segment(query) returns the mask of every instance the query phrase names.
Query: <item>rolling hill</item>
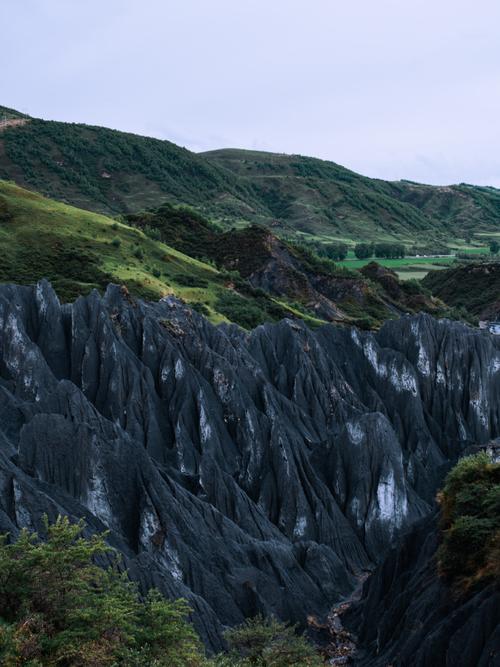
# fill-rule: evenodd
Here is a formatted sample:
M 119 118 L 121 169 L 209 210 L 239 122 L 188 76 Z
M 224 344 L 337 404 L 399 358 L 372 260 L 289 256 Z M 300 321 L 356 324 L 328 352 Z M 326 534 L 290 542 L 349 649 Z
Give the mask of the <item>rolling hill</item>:
M 231 149 L 223 149 L 203 154 L 212 164 L 223 167 L 238 175 L 256 194 L 272 213 L 275 226 L 327 238 L 380 240 L 387 239 L 423 240 L 418 235 L 442 239 L 461 238 L 477 231 L 492 231 L 500 226 L 500 190 L 463 184 L 443 187 L 432 186 L 405 181 L 391 182 L 364 177 L 334 163 L 308 157 Z
M 477 187 L 463 184 L 446 187 L 436 187 L 402 181 L 390 182 L 364 177 L 334 163 L 307 157 L 230 149 L 195 154 L 170 142 L 82 124 L 71 124 L 24 117 L 7 108 L 4 113 L 23 118 L 22 124 L 0 128 L 0 177 L 64 202 L 101 213 L 111 214 L 136 212 L 148 207 L 156 207 L 165 202 L 189 204 L 227 227 L 259 223 L 272 228 L 279 235 L 294 238 L 302 236 L 353 241 L 398 239 L 413 243 L 424 238 L 457 243 L 475 232 L 488 233 L 500 228 L 500 191 L 493 188 Z
M 215 322 L 230 321 L 249 329 L 267 321 L 276 321 L 285 317 L 302 319 L 314 326 L 327 322 L 357 324 L 364 328 L 377 328 L 387 319 L 402 313 L 424 311 L 440 315 L 449 313 L 443 303 L 431 297 L 415 283 L 399 283 L 396 274 L 380 267 L 360 272 L 340 268 L 329 260 L 322 260 L 306 249 L 283 242 L 264 227 L 252 225 L 246 229 L 222 231 L 191 209 L 164 205 L 156 211 L 120 216 L 116 219 L 61 203 L 24 189 L 10 182 L 0 181 L 0 282 L 33 283 L 43 278 L 50 279 L 61 299 L 67 301 L 96 289 L 103 291 L 109 282 L 123 285 L 132 296 L 155 300 L 170 294 L 180 298 Z
M 214 323 L 232 321 L 249 328 L 265 321 L 279 320 L 287 315 L 293 317 L 299 314 L 295 309 L 287 307 L 263 292 L 257 292 L 244 280 L 235 288 L 227 274 L 208 264 L 191 257 L 160 241 L 151 230 L 141 230 L 100 214 L 79 209 L 48 199 L 8 182 L 0 181 L 0 282 L 33 283 L 43 278 L 51 280 L 60 298 L 65 302 L 96 289 L 103 291 L 110 282 L 122 285 L 133 295 L 156 300 L 170 294 L 180 298 L 202 312 Z M 303 313 L 301 317 L 315 324 L 316 320 Z

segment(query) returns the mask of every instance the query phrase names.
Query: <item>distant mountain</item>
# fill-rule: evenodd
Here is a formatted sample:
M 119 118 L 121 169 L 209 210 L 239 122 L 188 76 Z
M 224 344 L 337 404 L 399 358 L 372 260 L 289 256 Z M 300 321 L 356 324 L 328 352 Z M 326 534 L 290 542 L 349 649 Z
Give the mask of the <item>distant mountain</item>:
M 500 228 L 500 189 L 463 185 L 437 187 L 417 184 L 405 181 L 389 182 L 364 177 L 331 162 L 306 157 L 230 149 L 195 154 L 170 142 L 87 125 L 28 119 L 12 110 L 6 109 L 11 118 L 24 118 L 27 122 L 0 128 L 0 177 L 79 207 L 109 214 L 139 211 L 148 207 L 156 207 L 165 201 L 188 204 L 226 225 L 256 223 L 271 227 L 282 235 L 296 236 L 305 233 L 327 238 L 345 238 L 355 240 L 396 238 L 414 242 L 424 234 L 426 241 L 434 239 L 449 242 L 477 231 L 488 232 Z
M 497 229 L 500 225 L 500 190 L 463 184 L 441 187 L 420 184 L 407 181 L 391 182 L 364 177 L 334 163 L 308 157 L 231 149 L 224 149 L 202 154 L 213 164 L 226 168 L 239 176 L 256 194 L 272 213 L 275 225 L 312 234 L 359 239 L 377 239 L 391 237 L 413 240 L 423 233 L 431 237 L 439 237 L 450 241 L 453 237 L 461 238 L 469 232 Z

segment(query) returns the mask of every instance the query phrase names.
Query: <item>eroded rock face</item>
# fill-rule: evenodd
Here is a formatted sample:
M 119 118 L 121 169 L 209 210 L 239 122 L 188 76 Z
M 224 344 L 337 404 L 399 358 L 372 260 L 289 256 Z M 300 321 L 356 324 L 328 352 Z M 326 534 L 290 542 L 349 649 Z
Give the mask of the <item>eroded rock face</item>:
M 473 666 L 496 667 L 500 662 L 500 592 L 494 582 L 464 592 L 459 586 L 451 586 L 437 576 L 436 553 L 439 540 L 439 534 L 435 515 L 418 523 L 397 548 L 393 549 L 365 584 L 361 601 L 350 608 L 342 619 L 357 634 L 358 646 L 354 662 L 360 667 L 385 667 L 390 664 L 405 667 L 469 667 Z
M 390 322 L 376 335 L 326 325 L 314 333 L 295 321 L 261 326 L 249 334 L 235 327 L 215 327 L 172 298 L 153 304 L 132 301 L 119 287 L 110 286 L 102 299 L 96 292 L 62 307 L 48 283 L 32 287 L 0 286 L 0 530 L 15 534 L 21 526 L 41 528 L 41 514 L 85 517 L 91 530 L 110 529 L 110 542 L 124 554 L 124 563 L 144 587 L 155 585 L 168 595 L 188 597 L 195 611 L 195 622 L 210 649 L 220 647 L 222 628 L 259 612 L 301 622 L 309 613 L 322 614 L 354 588 L 358 576 L 372 568 L 404 529 L 428 513 L 444 469 L 471 441 L 483 443 L 498 435 L 500 422 L 500 339 L 461 325 L 421 316 Z

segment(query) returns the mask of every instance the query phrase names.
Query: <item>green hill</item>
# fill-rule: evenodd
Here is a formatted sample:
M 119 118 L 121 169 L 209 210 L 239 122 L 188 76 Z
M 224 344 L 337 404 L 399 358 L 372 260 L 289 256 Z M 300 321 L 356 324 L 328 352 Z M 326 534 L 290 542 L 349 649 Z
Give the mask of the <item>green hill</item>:
M 483 262 L 472 262 L 458 265 L 445 270 L 435 271 L 430 271 L 423 281 L 423 285 L 438 297 L 444 300 L 451 306 L 465 309 L 481 320 L 500 320 L 500 261 L 485 261 Z
M 211 164 L 221 166 L 239 176 L 273 215 L 272 222 L 275 228 L 328 238 L 377 240 L 398 239 L 421 242 L 423 233 L 427 242 L 430 238 L 445 240 L 461 239 L 471 233 L 498 230 L 500 226 L 500 190 L 463 184 L 444 187 L 431 186 L 404 181 L 390 182 L 364 177 L 334 163 L 308 157 L 231 149 L 224 149 L 203 154 Z
M 86 211 L 51 200 L 21 188 L 11 182 L 0 181 L 0 282 L 33 283 L 42 278 L 49 278 L 62 300 L 70 300 L 95 288 L 102 290 L 111 282 L 122 284 L 134 295 L 155 299 L 171 294 L 178 296 L 206 315 L 214 322 L 233 321 L 249 328 L 263 322 L 298 315 L 296 310 L 262 292 L 255 291 L 246 281 L 240 280 L 238 285 L 234 285 L 234 277 L 208 264 L 191 257 L 160 241 L 152 229 L 141 230 L 100 214 Z M 314 324 L 316 320 L 304 314 L 304 318 Z
M 135 135 L 104 128 L 27 118 L 11 109 L 4 112 L 26 122 L 0 128 L 0 177 L 64 202 L 106 214 L 136 212 L 165 202 L 189 204 L 227 227 L 259 223 L 269 227 L 284 237 L 296 238 L 344 239 L 349 241 L 398 239 L 410 243 L 424 239 L 464 245 L 464 239 L 475 233 L 487 233 L 500 228 L 500 190 L 463 184 L 446 187 L 435 187 L 403 181 L 389 182 L 364 177 L 334 163 L 307 157 L 230 149 L 195 154 L 170 142 Z
M 253 201 L 252 193 L 243 182 L 231 173 L 195 154 L 170 142 L 125 133 L 98 127 L 32 119 L 20 126 L 8 127 L 0 132 L 0 179 L 13 180 L 21 186 L 39 191 L 46 195 L 80 207 L 108 214 L 140 210 L 149 206 L 156 206 L 166 199 L 175 202 L 195 205 L 210 213 L 240 215 L 242 210 L 250 206 L 259 207 L 259 201 Z

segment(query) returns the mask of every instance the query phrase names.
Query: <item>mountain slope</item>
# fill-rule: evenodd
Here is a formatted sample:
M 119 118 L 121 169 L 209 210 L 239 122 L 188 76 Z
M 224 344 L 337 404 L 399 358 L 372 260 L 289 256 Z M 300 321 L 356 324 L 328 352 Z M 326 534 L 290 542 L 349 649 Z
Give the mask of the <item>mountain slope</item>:
M 235 290 L 226 276 L 212 266 L 190 257 L 140 230 L 104 216 L 68 206 L 23 189 L 11 183 L 0 181 L 0 281 L 13 281 L 23 284 L 35 282 L 44 277 L 52 281 L 61 298 L 68 300 L 97 288 L 103 290 L 110 281 L 124 285 L 132 294 L 156 299 L 169 294 L 174 294 L 202 310 L 215 322 L 231 320 L 249 328 L 263 321 L 276 320 L 295 312 L 265 294 L 256 294 L 249 284 L 242 281 L 239 289 Z
M 442 302 L 431 297 L 415 283 L 400 282 L 394 272 L 372 263 L 360 272 L 346 269 L 326 259 L 321 259 L 302 246 L 292 244 L 278 238 L 266 227 L 255 225 L 223 232 L 194 211 L 183 207 L 178 208 L 165 204 L 154 211 L 125 215 L 123 220 L 142 229 L 154 228 L 162 239 L 181 251 L 200 259 L 214 261 L 217 266 L 238 274 L 254 287 L 297 306 L 300 311 L 324 321 L 351 322 L 367 328 L 380 326 L 384 320 L 405 313 L 424 311 L 440 316 L 450 315 L 449 311 Z
M 380 240 L 396 238 L 414 242 L 424 233 L 427 241 L 434 239 L 449 242 L 476 231 L 489 232 L 500 227 L 500 191 L 493 188 L 467 186 L 434 187 L 401 181 L 396 183 L 363 177 L 334 163 L 307 157 L 228 149 L 196 154 L 169 142 L 87 125 L 30 119 L 25 123 L 11 127 L 0 128 L 0 178 L 10 179 L 23 186 L 77 206 L 105 213 L 135 212 L 150 206 L 155 207 L 166 201 L 189 204 L 228 225 L 258 222 L 290 236 L 305 233 L 327 238 L 345 238 L 353 240 Z
M 485 443 L 500 433 L 500 340 L 458 324 L 420 316 L 389 322 L 377 335 L 326 325 L 314 333 L 292 320 L 261 326 L 249 333 L 231 326 L 215 327 L 174 299 L 149 304 L 129 298 L 117 286 L 61 306 L 47 282 L 31 287 L 0 285 L 0 531 L 15 534 L 24 526 L 40 529 L 42 513 L 85 517 L 92 531 L 110 529 L 109 541 L 123 553 L 124 564 L 143 587 L 154 584 L 169 597 L 187 597 L 195 609 L 197 626 L 209 647 L 219 648 L 222 628 L 259 612 L 302 623 L 308 614 L 322 614 L 351 591 L 405 530 L 430 512 L 443 472 L 470 442 Z
M 481 263 L 469 263 L 440 271 L 430 271 L 423 280 L 423 284 L 434 294 L 454 307 L 464 308 L 482 320 L 500 320 L 500 262 L 483 262 Z
M 361 667 L 386 667 L 391 664 L 400 667 L 469 667 L 476 665 L 491 667 L 497 666 L 500 654 L 500 594 L 495 582 L 487 582 L 464 593 L 438 576 L 436 555 L 440 540 L 436 517 L 431 517 L 418 524 L 387 557 L 365 584 L 361 601 L 348 610 L 343 620 L 357 635 L 359 648 L 355 664 Z
M 275 225 L 311 234 L 369 240 L 388 238 L 416 239 L 422 232 L 432 238 L 462 237 L 465 232 L 499 229 L 500 223 L 500 190 L 464 185 L 444 187 L 431 186 L 404 181 L 390 182 L 364 177 L 334 163 L 308 157 L 231 149 L 223 149 L 202 154 L 214 165 L 219 165 L 236 174 L 253 189 L 273 214 Z
M 215 207 L 220 211 L 260 205 L 252 200 L 252 193 L 231 174 L 191 152 L 170 142 L 125 133 L 99 127 L 32 119 L 24 125 L 4 129 L 0 134 L 0 178 L 15 180 L 21 186 L 38 190 L 44 194 L 80 207 L 105 213 L 115 213 L 136 210 L 161 203 L 164 199 L 206 207 Z

